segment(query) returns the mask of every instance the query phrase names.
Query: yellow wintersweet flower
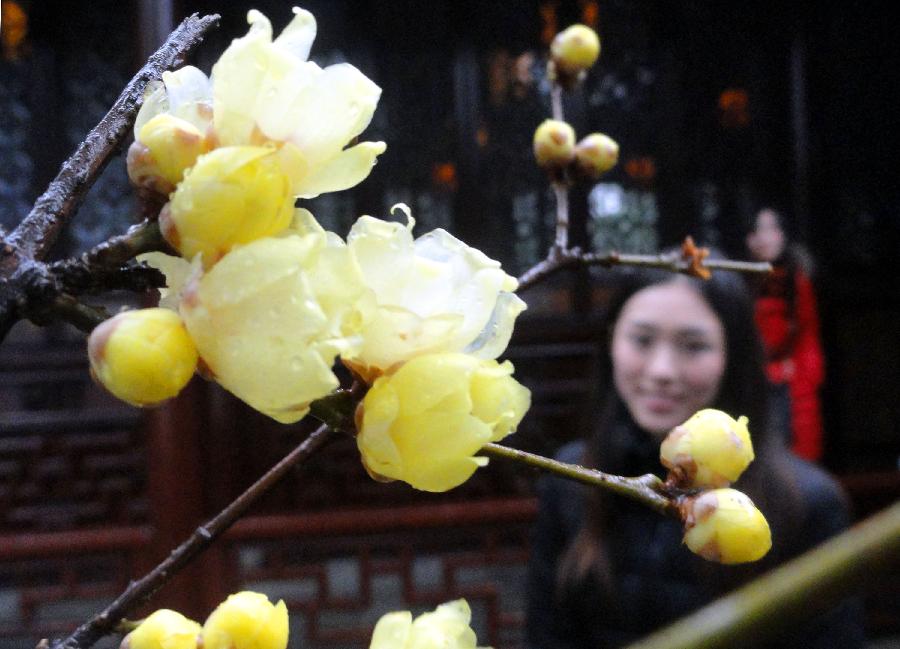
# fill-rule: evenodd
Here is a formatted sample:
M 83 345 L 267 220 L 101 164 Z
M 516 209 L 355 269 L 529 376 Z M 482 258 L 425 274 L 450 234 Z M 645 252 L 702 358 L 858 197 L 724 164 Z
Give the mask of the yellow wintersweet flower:
M 206 621 L 202 630 L 202 649 L 285 649 L 288 641 L 289 629 L 287 609 L 282 599 L 274 606 L 264 594 L 248 591 L 243 591 L 230 596 L 216 608 Z
M 741 492 L 730 488 L 724 488 L 704 492 L 698 496 L 686 499 L 682 507 L 685 529 L 684 542 L 692 552 L 708 560 L 726 564 L 735 564 L 755 561 L 763 557 L 771 547 L 771 533 L 766 519 L 749 498 Z
M 97 326 L 88 339 L 88 349 L 92 375 L 116 397 L 136 406 L 156 405 L 177 395 L 193 376 L 198 360 L 197 351 L 178 314 L 168 309 L 150 308 L 123 312 Z
M 755 457 L 747 425 L 748 419 L 742 416 L 736 420 L 720 410 L 704 409 L 694 414 L 684 423 L 674 428 L 660 445 L 660 457 L 662 464 L 669 469 L 679 486 L 694 488 L 728 486 L 740 476 Z
M 432 612 L 424 613 L 413 620 L 411 613 L 407 611 L 392 612 L 381 617 L 375 627 L 369 649 L 478 649 L 476 635 L 470 626 L 471 610 L 466 600 L 461 599 L 440 605 Z
M 122 643 L 122 649 L 196 649 L 198 637 L 201 631 L 201 626 L 177 612 L 167 609 L 160 609 L 150 615 L 125 637 Z
M 323 397 L 339 386 L 331 370 L 336 354 L 353 352 L 360 344 L 359 331 L 365 319 L 366 290 L 344 243 L 335 235 L 321 231 L 302 234 L 293 231 L 278 238 L 267 237 L 234 249 L 207 272 L 191 279 L 184 288 L 179 310 L 209 372 L 216 381 L 252 407 L 284 424 L 297 421 L 308 412 L 310 401 Z
M 368 176 L 376 159 L 385 149 L 384 142 L 364 142 L 345 148 L 369 125 L 382 90 L 352 65 L 344 63 L 322 68 L 306 59 L 317 31 L 315 19 L 309 12 L 295 7 L 293 20 L 273 42 L 270 21 L 259 11 L 251 10 L 246 17 L 251 26 L 246 36 L 234 40 L 213 67 L 212 76 L 215 133 L 221 145 L 293 144 L 304 161 L 304 165 L 285 169 L 292 174 L 293 193 L 304 198 L 355 186 Z
M 235 146 L 219 148 L 200 157 L 179 185 L 160 215 L 160 228 L 167 241 L 189 260 L 199 253 L 206 268 L 214 264 L 234 246 L 279 233 L 290 224 L 294 211 L 294 200 L 288 176 L 282 171 L 279 153 L 268 147 Z
M 365 377 L 370 379 L 394 365 L 423 354 L 443 352 L 466 352 L 481 358 L 497 358 L 508 344 L 516 317 L 525 309 L 525 303 L 511 292 L 517 287 L 517 281 L 502 270 L 498 263 L 439 228 L 413 241 L 412 232 L 414 221 L 403 204 L 396 206 L 407 214 L 407 226 L 366 216 L 361 217 L 352 228 L 347 239 L 349 250 L 360 267 L 365 282 L 374 292 L 378 307 L 374 317 L 365 327 L 363 347 L 357 355 L 345 360 Z
M 435 492 L 446 491 L 465 482 L 488 459 L 472 457 L 486 443 L 500 440 L 515 430 L 530 405 L 530 392 L 512 378 L 513 367 L 508 361 L 502 364 L 459 353 L 421 355 L 403 364 L 395 372 L 382 376 L 375 381 L 357 412 L 358 437 L 357 442 L 364 464 L 373 477 L 402 480 L 418 489 Z

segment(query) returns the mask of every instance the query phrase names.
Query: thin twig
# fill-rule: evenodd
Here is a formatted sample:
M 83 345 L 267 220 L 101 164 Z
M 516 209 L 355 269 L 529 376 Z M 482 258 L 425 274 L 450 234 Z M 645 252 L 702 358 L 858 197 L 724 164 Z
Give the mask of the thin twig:
M 554 82 L 551 87 L 551 106 L 552 118 L 555 120 L 562 121 L 564 120 L 564 116 L 562 100 L 562 88 L 559 83 Z
M 569 211 L 569 182 L 564 171 L 558 170 L 551 183 L 554 193 L 556 204 L 556 219 L 555 240 L 551 255 L 554 251 L 561 252 L 568 250 Z M 559 121 L 564 121 L 564 113 L 562 99 L 562 88 L 559 82 L 554 82 L 551 87 L 551 103 L 552 119 Z
M 695 267 L 691 262 L 678 255 L 665 254 L 653 255 L 622 254 L 617 252 L 599 253 L 586 253 L 577 248 L 565 250 L 552 250 L 548 257 L 524 272 L 518 279 L 518 291 L 522 291 L 558 271 L 564 268 L 577 265 L 610 267 L 615 266 L 632 266 L 663 269 L 696 277 Z M 766 273 L 772 270 L 771 264 L 764 262 L 747 262 L 731 260 L 704 259 L 702 266 L 710 270 L 721 270 L 748 273 Z
M 568 184 L 564 181 L 553 181 L 552 186 L 554 191 L 556 202 L 556 217 L 555 248 L 560 251 L 568 250 L 569 211 L 569 191 Z
M 675 517 L 679 517 L 676 499 L 661 493 L 665 483 L 652 473 L 637 477 L 625 477 L 604 473 L 600 471 L 562 462 L 520 450 L 493 443 L 489 443 L 480 450 L 480 454 L 516 461 L 546 471 L 551 472 L 565 478 L 611 491 L 617 494 L 637 501 L 663 514 Z
M 200 527 L 183 543 L 149 573 L 137 581 L 131 583 L 121 595 L 105 609 L 80 626 L 74 633 L 65 639 L 54 642 L 51 649 L 88 649 L 102 637 L 115 631 L 118 624 L 127 614 L 150 599 L 169 579 L 231 526 L 258 498 L 264 494 L 294 467 L 309 457 L 334 437 L 333 430 L 323 425 L 310 434 L 307 438 L 215 517 Z
M 663 269 L 674 272 L 694 275 L 691 263 L 676 255 L 649 255 L 621 254 L 616 252 L 604 253 L 585 253 L 580 256 L 579 262 L 588 265 L 600 265 L 606 267 L 617 265 L 624 265 Z M 720 260 L 705 259 L 703 263 L 704 267 L 710 270 L 723 270 L 750 273 L 769 273 L 773 267 L 767 262 L 748 262 L 724 259 Z
M 60 171 L 43 195 L 39 197 L 29 214 L 9 236 L 7 242 L 19 250 L 23 257 L 40 260 L 46 257 L 62 229 L 71 218 L 81 201 L 120 144 L 127 136 L 143 99 L 144 89 L 150 81 L 161 78 L 162 73 L 181 64 L 189 53 L 201 42 L 206 31 L 218 23 L 219 15 L 199 17 L 195 14 L 183 21 L 128 84 L 107 114 L 87 136 L 75 152 L 62 166 Z
M 647 638 L 632 645 L 627 649 L 716 649 L 738 646 L 759 646 L 766 635 L 784 628 L 824 610 L 844 595 L 848 589 L 874 574 L 888 574 L 886 568 L 900 555 L 900 501 L 887 509 L 818 547 Z

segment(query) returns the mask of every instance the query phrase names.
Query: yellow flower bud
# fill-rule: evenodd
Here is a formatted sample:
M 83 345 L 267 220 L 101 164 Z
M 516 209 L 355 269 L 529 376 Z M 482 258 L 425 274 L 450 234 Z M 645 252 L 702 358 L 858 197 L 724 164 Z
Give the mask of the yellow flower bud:
M 582 139 L 575 147 L 576 166 L 587 178 L 596 179 L 616 165 L 619 154 L 619 145 L 612 139 L 604 134 L 598 133 L 593 133 Z
M 552 42 L 550 47 L 552 59 L 559 71 L 565 74 L 576 74 L 591 67 L 599 57 L 601 47 L 599 38 L 595 31 L 585 25 L 577 24 L 569 27 L 556 35 Z
M 281 600 L 274 606 L 264 594 L 248 591 L 244 591 L 231 595 L 215 609 L 206 621 L 202 630 L 202 649 L 286 649 L 289 633 L 288 614 L 285 603 Z
M 733 489 L 725 488 L 704 492 L 698 496 L 686 499 L 682 507 L 685 530 L 684 542 L 691 551 L 707 560 L 727 564 L 735 564 L 755 561 L 763 557 L 771 547 L 771 532 L 765 517 L 745 494 Z
M 565 167 L 575 159 L 575 131 L 568 123 L 558 120 L 546 119 L 535 131 L 533 141 L 533 149 L 537 164 L 543 168 L 558 168 Z
M 122 312 L 97 326 L 90 335 L 88 343 L 89 357 L 93 376 L 116 397 L 137 406 L 155 405 L 177 395 L 194 374 L 198 358 L 195 346 L 178 314 L 168 309 L 152 308 Z
M 428 648 L 455 649 L 478 649 L 476 635 L 470 626 L 471 610 L 465 599 L 461 599 L 440 605 L 432 612 L 424 613 L 413 620 L 410 611 L 393 612 L 383 616 L 376 624 L 369 649 L 424 649 Z
M 160 227 L 167 241 L 188 259 L 201 252 L 204 267 L 209 268 L 234 246 L 279 233 L 291 223 L 294 201 L 288 176 L 283 171 L 275 150 L 267 147 L 235 146 L 219 148 L 200 157 L 179 185 L 160 215 Z
M 167 113 L 160 113 L 148 121 L 141 129 L 138 138 L 129 150 L 127 162 L 129 177 L 136 186 L 149 188 L 164 194 L 169 194 L 182 179 L 185 171 L 195 163 L 198 157 L 209 149 L 208 143 L 204 135 L 191 123 Z
M 365 467 L 376 477 L 401 480 L 418 489 L 435 492 L 446 491 L 465 482 L 488 459 L 472 457 L 484 444 L 499 440 L 514 431 L 530 405 L 530 392 L 512 378 L 513 367 L 508 361 L 502 364 L 459 353 L 421 355 L 403 364 L 395 372 L 376 379 L 357 412 L 358 435 L 357 442 Z
M 145 619 L 123 639 L 122 649 L 196 649 L 198 637 L 201 631 L 201 626 L 197 623 L 174 611 L 166 609 L 159 609 Z
M 704 409 L 696 413 L 684 423 L 673 429 L 661 444 L 660 457 L 662 464 L 667 467 L 678 486 L 694 488 L 728 486 L 740 476 L 754 458 L 754 453 L 747 425 L 747 417 L 741 417 L 736 421 L 726 413 L 713 409 Z

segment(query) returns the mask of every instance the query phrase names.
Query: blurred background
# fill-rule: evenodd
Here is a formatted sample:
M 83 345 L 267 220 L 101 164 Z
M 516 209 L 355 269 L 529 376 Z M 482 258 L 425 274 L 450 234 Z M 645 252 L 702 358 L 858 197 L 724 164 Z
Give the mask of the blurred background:
M 421 231 L 442 226 L 518 274 L 542 258 L 553 237 L 553 197 L 531 158 L 532 130 L 550 113 L 545 51 L 554 33 L 576 21 L 596 27 L 604 52 L 582 88 L 565 98 L 566 116 L 579 134 L 604 131 L 621 144 L 620 165 L 597 184 L 573 192 L 572 243 L 603 251 L 652 252 L 687 236 L 745 259 L 746 211 L 760 199 L 786 207 L 788 231 L 811 253 L 827 371 L 822 393 L 825 434 L 823 465 L 843 481 L 861 518 L 900 496 L 900 326 L 900 221 L 895 155 L 900 125 L 890 97 L 899 58 L 884 3 L 712 3 L 699 0 L 395 1 L 309 0 L 319 28 L 311 58 L 321 65 L 350 61 L 384 89 L 366 139 L 389 143 L 369 179 L 352 190 L 306 202 L 323 224 L 343 235 L 360 213 L 386 217 L 394 202 L 409 203 Z M 82 335 L 65 327 L 39 329 L 20 323 L 0 348 L 0 647 L 33 646 L 40 637 L 65 632 L 100 608 L 297 444 L 309 429 L 270 423 L 211 384 L 196 379 L 182 397 L 164 409 L 143 412 L 117 403 L 90 382 Z M 338 441 L 294 473 L 155 600 L 201 619 L 228 593 L 247 586 L 286 600 L 292 612 L 292 646 L 314 649 L 367 646 L 371 625 L 387 610 L 428 607 L 458 596 L 470 599 L 480 642 L 503 648 L 520 646 L 524 579 L 535 475 L 497 460 L 460 489 L 439 496 L 371 481 L 361 469 L 352 439 Z M 247 8 L 262 9 L 278 32 L 291 18 L 291 3 L 154 0 L 55 2 L 3 0 L 0 66 L 0 225 L 9 229 L 22 218 L 69 154 L 108 109 L 128 80 L 185 14 L 218 12 L 223 19 L 192 60 L 206 72 L 231 39 L 245 34 Z M 603 270 L 564 273 L 522 295 L 529 302 L 507 354 L 534 395 L 534 407 L 511 443 L 544 454 L 582 433 L 607 287 Z M 137 212 L 121 158 L 112 162 L 95 185 L 57 251 L 60 256 L 85 250 L 131 224 Z M 872 646 L 888 646 L 900 632 L 900 578 L 874 575 L 866 597 Z

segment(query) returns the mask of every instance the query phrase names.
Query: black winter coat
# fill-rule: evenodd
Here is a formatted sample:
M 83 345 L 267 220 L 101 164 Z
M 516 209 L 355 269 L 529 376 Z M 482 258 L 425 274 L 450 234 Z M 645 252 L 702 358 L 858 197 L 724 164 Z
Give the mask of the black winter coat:
M 616 596 L 610 597 L 596 578 L 589 577 L 582 583 L 562 589 L 557 587 L 557 569 L 559 560 L 582 526 L 585 486 L 550 475 L 539 483 L 540 508 L 533 534 L 533 552 L 529 569 L 526 633 L 528 649 L 608 649 L 625 646 L 710 602 L 719 594 L 703 575 L 714 569 L 683 546 L 680 522 L 665 518 L 639 504 L 624 500 L 616 505 L 613 534 L 606 540 Z M 840 488 L 826 473 L 798 458 L 795 463 L 797 483 L 807 508 L 801 536 L 806 541 L 791 554 L 802 553 L 845 528 L 849 520 Z M 864 646 L 861 603 L 852 598 L 827 614 L 763 644 L 749 639 L 748 647 L 804 649 L 857 649 Z M 636 442 L 628 463 L 630 476 L 659 471 L 657 441 Z M 565 462 L 580 463 L 583 459 L 585 443 L 576 442 L 563 447 L 556 457 Z

